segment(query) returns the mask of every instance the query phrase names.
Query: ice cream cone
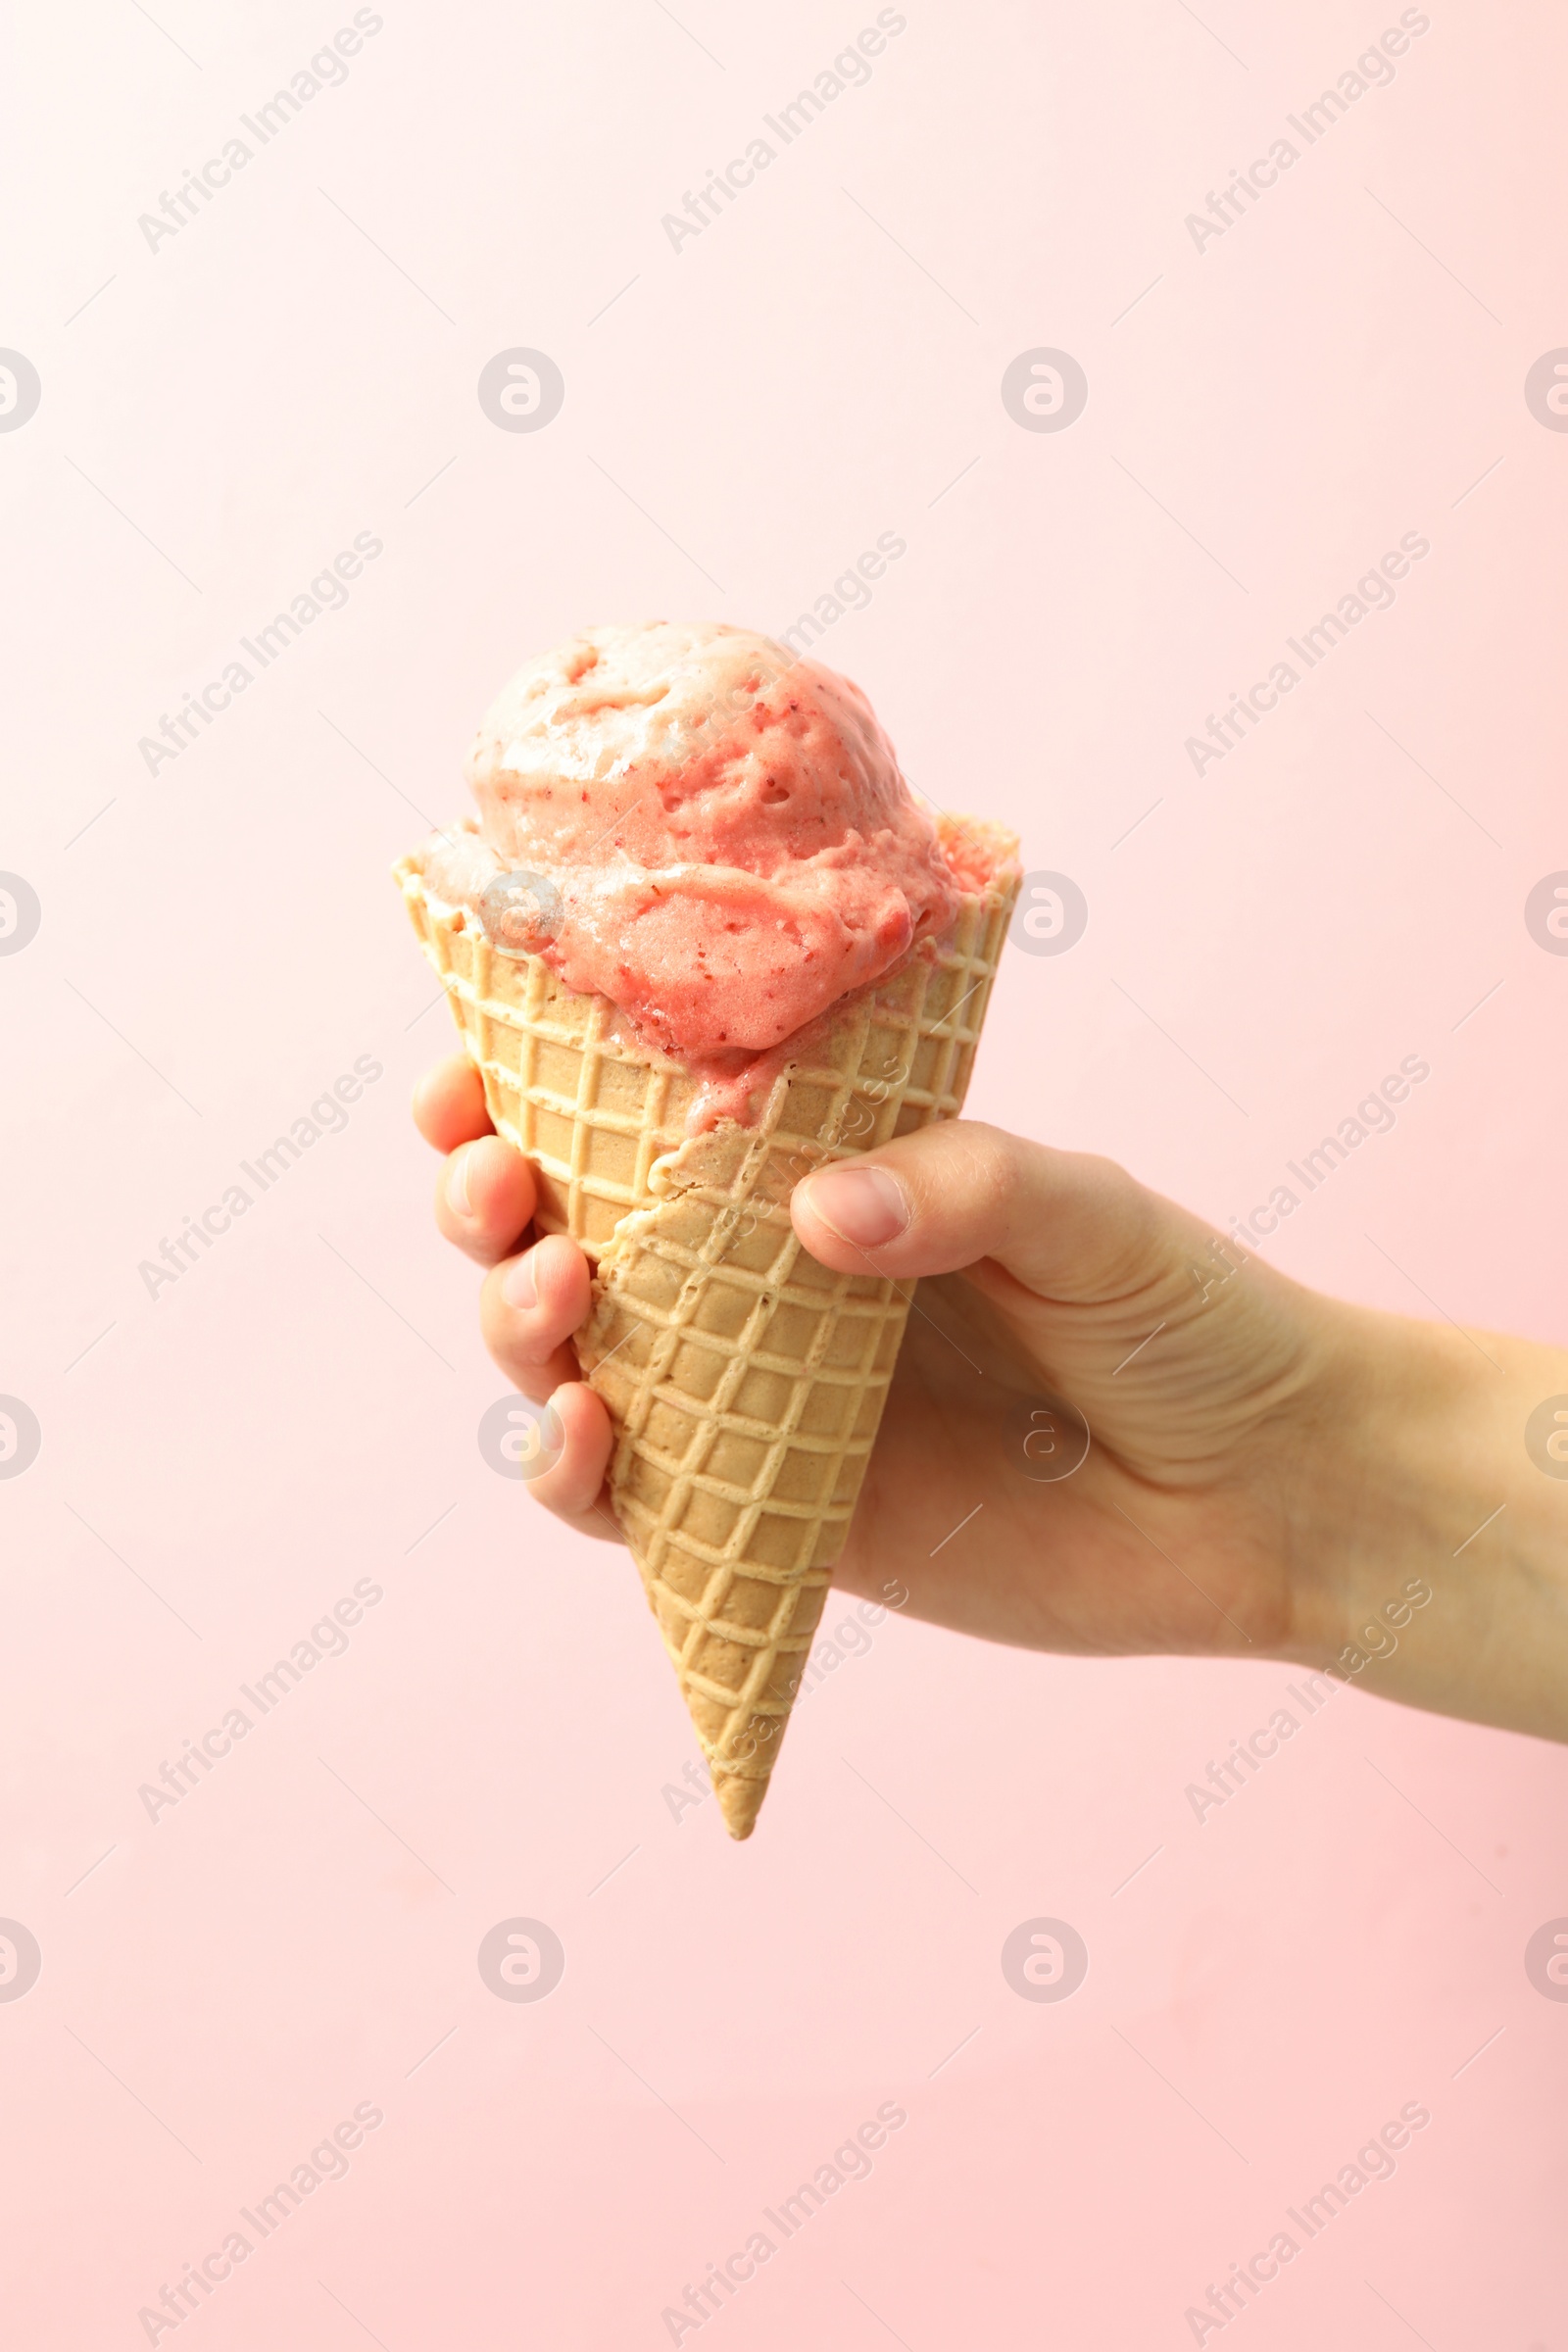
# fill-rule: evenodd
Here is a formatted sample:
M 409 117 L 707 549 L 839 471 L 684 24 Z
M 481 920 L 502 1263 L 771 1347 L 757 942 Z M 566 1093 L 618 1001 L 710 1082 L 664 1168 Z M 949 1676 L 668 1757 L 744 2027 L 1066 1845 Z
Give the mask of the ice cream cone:
M 686 1134 L 699 1081 L 638 1039 L 607 1001 L 569 990 L 538 956 L 500 954 L 472 912 L 426 894 L 418 855 L 395 867 L 413 921 L 482 1078 L 494 1127 L 534 1164 L 541 1231 L 568 1233 L 594 1261 L 591 1311 L 575 1337 L 584 1378 L 606 1401 L 615 1433 L 609 1493 L 676 1671 L 731 1836 L 745 1838 L 755 1824 L 860 1488 L 907 1316 L 908 1297 L 870 1263 L 854 1276 L 830 1272 L 800 1248 L 789 1220 L 789 1192 L 806 1172 L 959 1111 L 1017 884 L 1011 835 L 965 819 L 962 838 L 989 851 L 995 879 L 960 898 L 952 929 L 814 1023 L 771 1086 L 756 1122 Z

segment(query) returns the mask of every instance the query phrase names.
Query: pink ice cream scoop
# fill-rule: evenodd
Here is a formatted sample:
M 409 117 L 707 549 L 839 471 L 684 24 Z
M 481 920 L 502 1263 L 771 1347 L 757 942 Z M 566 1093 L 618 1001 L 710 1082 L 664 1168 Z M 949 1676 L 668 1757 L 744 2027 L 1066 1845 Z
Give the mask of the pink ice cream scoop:
M 483 721 L 466 762 L 479 819 L 431 838 L 422 855 L 426 886 L 441 899 L 473 908 L 501 950 L 539 953 L 570 988 L 612 1000 L 645 1041 L 716 1082 L 735 1081 L 852 991 L 881 977 L 920 941 L 947 928 L 963 886 L 904 781 L 891 744 L 857 685 L 765 637 L 724 624 L 661 622 L 592 628 L 527 664 L 502 693 Z

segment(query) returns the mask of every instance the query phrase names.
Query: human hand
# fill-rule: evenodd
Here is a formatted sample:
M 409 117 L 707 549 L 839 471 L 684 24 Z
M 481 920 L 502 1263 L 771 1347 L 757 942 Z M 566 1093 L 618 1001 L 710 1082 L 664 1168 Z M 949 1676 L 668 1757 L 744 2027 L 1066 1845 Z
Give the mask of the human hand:
M 1168 1651 L 1282 1658 L 1327 1668 L 1354 1651 L 1374 1688 L 1446 1710 L 1568 1737 L 1568 1674 L 1539 1661 L 1477 1677 L 1476 1630 L 1520 1607 L 1540 1562 L 1477 1583 L 1487 1553 L 1451 1573 L 1447 1602 L 1401 1643 L 1381 1615 L 1418 1569 L 1436 1577 L 1515 1473 L 1507 1441 L 1515 1403 L 1568 1388 L 1568 1359 L 1515 1341 L 1488 1341 L 1346 1305 L 1305 1290 L 1104 1160 L 1055 1151 L 969 1121 L 936 1124 L 803 1180 L 791 1200 L 795 1230 L 811 1254 L 836 1269 L 888 1275 L 915 1298 L 857 1513 L 834 1583 L 876 1598 L 898 1582 L 912 1613 L 993 1641 L 1089 1654 Z M 527 1243 L 534 1189 L 526 1164 L 492 1132 L 473 1065 L 459 1055 L 427 1076 L 415 1098 L 419 1130 L 450 1157 L 436 1194 L 440 1230 L 487 1267 L 480 1323 L 493 1356 L 526 1396 L 553 1404 L 565 1439 L 561 1458 L 533 1483 L 534 1496 L 585 1534 L 618 1537 L 603 1486 L 612 1439 L 604 1403 L 577 1379 L 570 1338 L 589 1306 L 588 1262 L 564 1237 Z M 1524 1496 L 1530 1545 L 1561 1546 L 1560 1491 Z M 1352 1646 L 1366 1617 L 1382 1629 L 1372 1657 Z

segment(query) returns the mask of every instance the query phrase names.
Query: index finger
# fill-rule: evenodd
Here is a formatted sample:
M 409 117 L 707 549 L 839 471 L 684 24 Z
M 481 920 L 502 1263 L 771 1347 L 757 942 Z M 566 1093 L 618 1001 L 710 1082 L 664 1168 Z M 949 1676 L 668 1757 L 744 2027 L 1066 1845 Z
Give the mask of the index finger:
M 412 1108 L 416 1125 L 425 1141 L 444 1153 L 495 1132 L 485 1104 L 483 1083 L 478 1070 L 466 1054 L 460 1053 L 437 1064 L 418 1081 L 413 1092 Z

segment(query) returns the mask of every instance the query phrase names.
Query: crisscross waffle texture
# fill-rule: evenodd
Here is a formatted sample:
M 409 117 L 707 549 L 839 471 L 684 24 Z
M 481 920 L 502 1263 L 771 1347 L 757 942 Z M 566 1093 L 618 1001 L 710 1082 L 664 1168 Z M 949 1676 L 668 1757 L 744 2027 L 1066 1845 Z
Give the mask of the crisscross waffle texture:
M 853 1276 L 830 1272 L 801 1249 L 789 1220 L 789 1194 L 801 1176 L 960 1109 L 1017 884 L 1010 835 L 965 823 L 996 852 L 997 881 L 962 902 L 953 930 L 876 986 L 855 993 L 803 1040 L 803 1054 L 776 1079 L 756 1125 L 685 1134 L 698 1086 L 686 1071 L 636 1040 L 609 1003 L 569 991 L 538 957 L 499 955 L 472 914 L 426 897 L 416 857 L 395 868 L 416 931 L 445 987 L 466 1048 L 480 1070 L 494 1126 L 535 1164 L 541 1230 L 568 1232 L 596 1264 L 590 1312 L 575 1338 L 585 1380 L 604 1397 L 615 1431 L 610 1497 L 643 1579 L 733 1836 L 754 1826 L 864 1475 L 908 1312 L 908 1297 L 870 1263 Z

